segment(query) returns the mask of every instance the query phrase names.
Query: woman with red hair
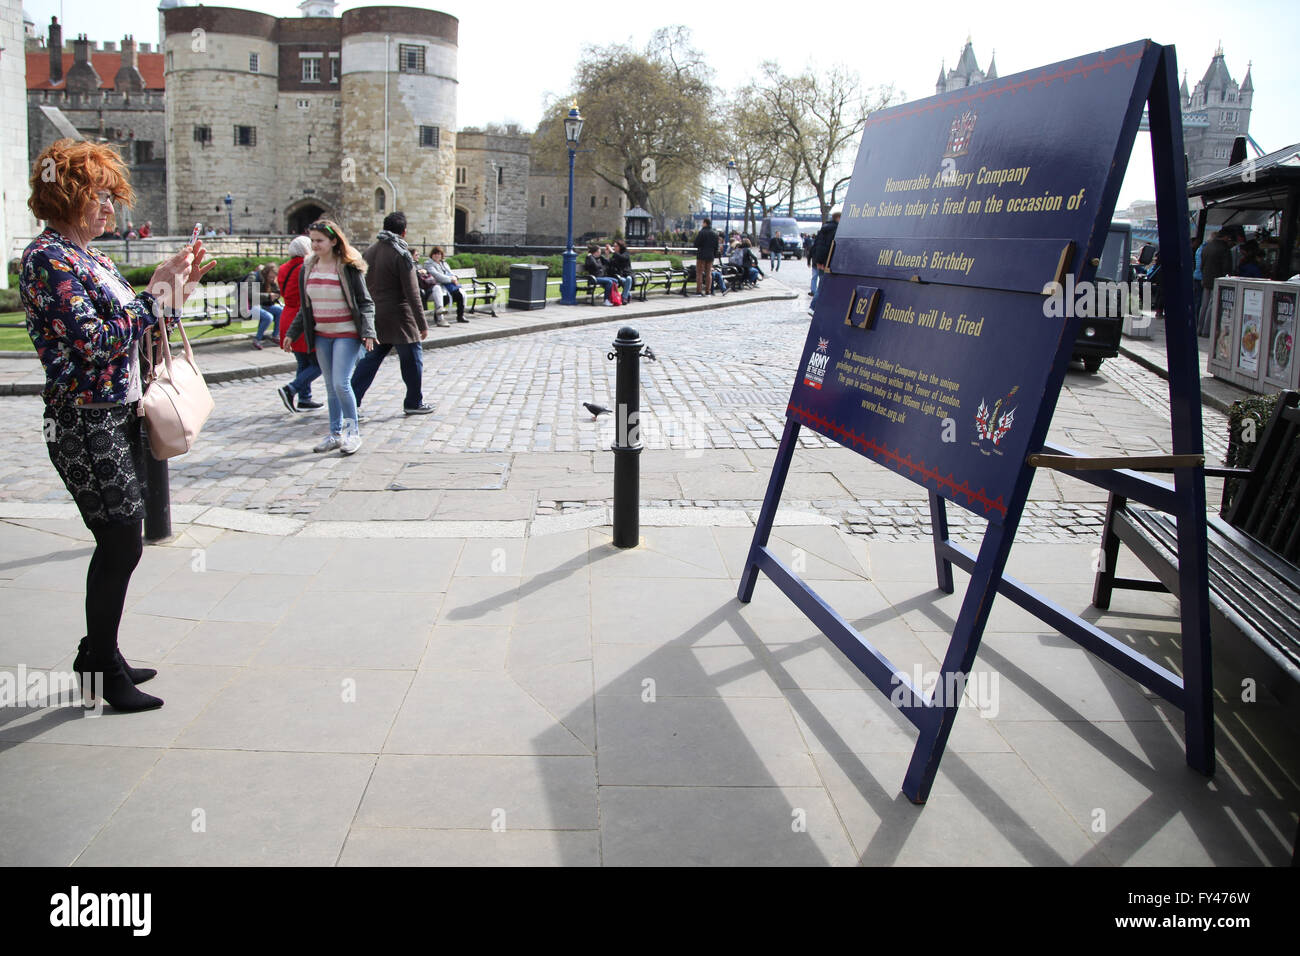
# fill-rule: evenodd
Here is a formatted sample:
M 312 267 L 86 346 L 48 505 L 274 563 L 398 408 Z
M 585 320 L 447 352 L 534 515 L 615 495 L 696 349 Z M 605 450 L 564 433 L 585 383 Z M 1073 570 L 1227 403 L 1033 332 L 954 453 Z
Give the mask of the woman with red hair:
M 164 315 L 175 315 L 212 262 L 205 263 L 202 242 L 187 246 L 156 267 L 146 292 L 136 294 L 108 257 L 90 248 L 91 241 L 113 227 L 115 201 L 130 205 L 135 198 L 118 152 L 108 145 L 63 139 L 46 148 L 37 159 L 30 181 L 29 209 L 47 226 L 22 254 L 20 288 L 28 331 L 46 373 L 44 431 L 48 454 L 96 541 L 87 574 L 85 609 L 87 631 L 73 663 L 88 704 L 101 695 L 115 710 L 130 711 L 159 707 L 164 702 L 134 687 L 156 675 L 156 670 L 129 667 L 118 650 L 118 629 L 130 578 L 142 554 L 146 452 L 139 407 L 145 373 L 140 342 Z

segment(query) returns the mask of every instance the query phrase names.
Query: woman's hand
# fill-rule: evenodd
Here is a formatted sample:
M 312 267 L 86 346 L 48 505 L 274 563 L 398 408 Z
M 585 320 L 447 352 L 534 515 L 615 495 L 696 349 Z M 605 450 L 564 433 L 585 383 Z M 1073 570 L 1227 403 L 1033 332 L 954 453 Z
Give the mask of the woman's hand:
M 203 261 L 207 253 L 199 239 L 191 246 L 185 247 L 159 265 L 150 280 L 148 290 L 158 301 L 165 311 L 179 311 L 207 272 L 215 265 L 215 260 Z
M 280 345 L 281 349 L 286 352 L 292 352 L 291 341 L 287 336 L 281 340 Z
M 374 349 L 376 342 L 376 338 L 367 337 L 362 340 L 364 348 L 368 352 Z

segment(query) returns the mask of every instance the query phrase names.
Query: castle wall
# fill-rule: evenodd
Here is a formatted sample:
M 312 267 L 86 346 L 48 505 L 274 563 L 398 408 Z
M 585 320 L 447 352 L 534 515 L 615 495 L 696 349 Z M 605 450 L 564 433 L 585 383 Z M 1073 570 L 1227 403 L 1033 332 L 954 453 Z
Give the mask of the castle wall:
M 567 169 L 561 176 L 536 169 L 529 177 L 527 226 L 529 244 L 554 245 L 563 243 L 566 238 L 568 178 Z M 573 235 L 576 243 L 583 234 L 594 232 L 611 238 L 624 231 L 625 195 L 597 177 L 575 175 Z
M 25 55 L 0 55 L 0 213 L 0 248 L 6 261 L 22 251 L 16 241 L 36 234 L 39 227 L 27 208 L 31 165 L 27 156 L 28 118 L 23 94 L 26 86 Z M 6 3 L 0 11 L 0 45 L 7 51 L 22 51 L 24 39 L 21 5 Z M 0 288 L 8 287 L 8 268 L 0 270 Z
M 528 233 L 528 199 L 531 136 L 526 134 L 473 131 L 461 131 L 458 137 L 456 153 L 457 172 L 456 205 L 466 211 L 466 232 L 478 232 L 489 243 L 524 243 Z

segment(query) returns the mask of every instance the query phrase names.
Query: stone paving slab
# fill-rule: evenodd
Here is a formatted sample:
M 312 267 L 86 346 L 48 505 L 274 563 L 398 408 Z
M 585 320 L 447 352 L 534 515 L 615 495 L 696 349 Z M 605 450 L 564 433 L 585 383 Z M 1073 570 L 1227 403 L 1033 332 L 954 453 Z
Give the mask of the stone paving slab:
M 147 547 L 122 630 L 127 655 L 161 669 L 150 687 L 168 702 L 159 712 L 90 716 L 47 697 L 0 708 L 0 862 L 42 865 L 286 865 L 529 863 L 548 865 L 726 864 L 1285 865 L 1300 803 L 1297 706 L 1265 696 L 1256 705 L 1239 701 L 1241 673 L 1225 667 L 1219 680 L 1219 775 L 1208 781 L 1185 767 L 1178 711 L 999 600 L 928 805 L 915 808 L 898 791 L 916 733 L 769 581 L 761 578 L 752 604 L 738 605 L 734 589 L 750 533 L 745 527 L 645 528 L 639 549 L 613 549 L 608 526 L 478 538 L 320 538 L 312 522 L 289 536 L 181 525 L 173 542 Z M 868 542 L 830 526 L 778 527 L 772 545 L 803 568 L 822 595 L 907 673 L 937 668 L 955 609 L 935 589 L 928 545 Z M 70 665 L 79 627 L 79 602 L 56 601 L 43 565 L 85 563 L 85 543 L 62 533 L 76 519 L 0 518 L 0 614 L 14 623 L 0 638 L 0 674 L 40 666 L 53 676 Z M 1027 545 L 1020 563 L 1050 598 L 1085 612 L 1091 595 L 1088 545 Z M 1137 592 L 1096 620 L 1145 651 L 1174 654 L 1170 600 Z

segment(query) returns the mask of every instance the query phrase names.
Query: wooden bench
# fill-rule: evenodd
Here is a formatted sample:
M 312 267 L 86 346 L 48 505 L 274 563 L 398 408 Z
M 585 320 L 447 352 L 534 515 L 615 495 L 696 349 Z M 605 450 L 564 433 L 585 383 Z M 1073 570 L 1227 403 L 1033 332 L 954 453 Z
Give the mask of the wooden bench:
M 1216 653 L 1224 651 L 1249 669 L 1261 664 L 1260 655 L 1277 667 L 1264 681 L 1282 698 L 1294 690 L 1280 675 L 1300 683 L 1300 406 L 1300 392 L 1283 392 L 1258 444 L 1250 469 L 1205 467 L 1205 475 L 1240 479 L 1239 487 L 1221 516 L 1207 517 L 1209 589 L 1212 634 L 1217 634 Z M 1114 588 L 1178 592 L 1177 525 L 1171 516 L 1150 509 L 1129 507 L 1126 498 L 1111 494 L 1102 539 L 1102 568 L 1096 575 L 1093 605 L 1106 610 Z M 1159 580 L 1135 580 L 1114 576 L 1121 541 Z M 1234 631 L 1247 637 L 1252 645 L 1234 646 L 1221 640 Z
M 495 305 L 499 294 L 497 284 L 493 281 L 477 277 L 477 268 L 451 269 L 452 274 L 456 277 L 468 311 L 474 313 L 479 304 L 486 306 L 490 315 L 496 317 Z

